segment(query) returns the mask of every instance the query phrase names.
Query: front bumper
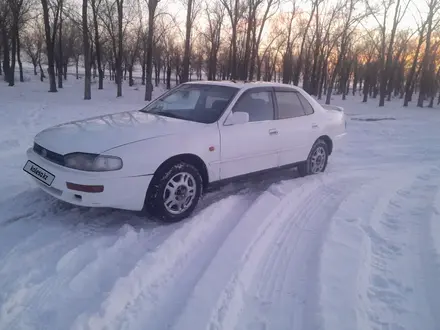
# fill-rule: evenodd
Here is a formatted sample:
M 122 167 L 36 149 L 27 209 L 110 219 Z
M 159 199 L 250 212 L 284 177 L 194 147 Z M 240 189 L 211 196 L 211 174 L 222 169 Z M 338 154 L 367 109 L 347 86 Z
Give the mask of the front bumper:
M 58 199 L 71 204 L 88 207 L 107 207 L 137 211 L 142 210 L 147 190 L 153 175 L 119 177 L 117 172 L 85 172 L 72 169 L 58 165 L 43 158 L 37 154 L 31 148 L 27 150 L 27 156 L 29 160 L 54 175 L 55 178 L 50 186 L 43 183 L 30 175 L 28 176 L 33 179 L 42 190 Z M 104 185 L 104 190 L 98 193 L 94 193 L 72 190 L 67 188 L 67 182 L 73 183 L 78 185 L 95 186 Z

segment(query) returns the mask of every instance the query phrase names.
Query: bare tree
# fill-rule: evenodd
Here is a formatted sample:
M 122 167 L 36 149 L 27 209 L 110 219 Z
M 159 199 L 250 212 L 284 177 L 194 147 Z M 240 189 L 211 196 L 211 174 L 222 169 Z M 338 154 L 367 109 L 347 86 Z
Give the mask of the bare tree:
M 344 61 L 351 37 L 354 31 L 360 20 L 362 20 L 365 16 L 365 14 L 361 12 L 362 13 L 357 14 L 355 10 L 359 6 L 360 0 L 349 0 L 344 6 L 344 10 L 342 14 L 343 18 L 340 34 L 336 38 L 340 40 L 340 45 L 338 51 L 338 56 L 328 83 L 326 98 L 326 104 L 330 104 L 332 94 L 335 81 L 338 74 L 339 74 Z
M 23 18 L 24 12 L 29 10 L 29 4 L 27 4 L 22 0 L 8 0 L 9 12 L 12 18 L 11 23 L 10 33 L 11 45 L 11 65 L 8 71 L 9 75 L 8 81 L 10 86 L 15 86 L 15 63 L 17 59 L 20 69 L 20 81 L 23 82 L 24 80 L 23 76 L 23 72 L 20 55 L 20 28 L 23 22 Z
M 182 83 L 187 82 L 189 78 L 190 52 L 190 45 L 191 33 L 193 22 L 193 6 L 194 0 L 186 0 L 187 2 L 187 8 L 186 27 L 185 44 L 184 49 L 183 66 L 183 70 L 181 80 Z
M 384 106 L 385 102 L 387 84 L 390 74 L 393 55 L 393 49 L 397 28 L 404 16 L 410 2 L 409 0 L 396 0 L 395 4 L 393 0 L 386 0 L 381 2 L 383 9 L 379 11 L 376 6 L 375 8 L 366 0 L 366 4 L 370 14 L 374 17 L 379 27 L 381 33 L 380 54 L 379 58 L 380 72 L 380 97 L 379 106 Z M 387 25 L 388 15 L 393 5 L 394 5 L 394 11 L 388 46 L 386 45 L 387 35 Z M 379 15 L 383 15 L 381 22 Z
M 38 24 L 38 20 L 35 20 L 33 29 L 29 29 L 24 35 L 23 39 L 23 43 L 24 49 L 27 55 L 30 59 L 33 65 L 34 69 L 34 75 L 37 75 L 37 69 L 43 48 L 44 38 L 44 34 L 42 31 L 42 27 Z
M 96 57 L 98 68 L 98 89 L 102 90 L 103 88 L 104 71 L 102 66 L 102 46 L 99 28 L 98 19 L 98 11 L 101 10 L 101 4 L 102 0 L 91 0 L 90 4 L 91 4 L 93 24 L 94 40 L 95 47 Z
M 123 41 L 123 4 L 124 0 L 116 0 L 117 9 L 118 25 L 118 43 L 116 59 L 116 70 L 117 92 L 117 97 L 121 97 L 122 95 L 122 63 Z
M 82 22 L 83 44 L 84 65 L 85 69 L 84 90 L 84 100 L 91 100 L 91 72 L 90 47 L 88 23 L 88 0 L 83 0 L 82 9 Z
M 205 11 L 207 16 L 208 20 L 207 32 L 205 34 L 205 38 L 207 42 L 208 64 L 208 80 L 216 80 L 217 66 L 218 53 L 220 48 L 221 38 L 221 34 L 224 18 L 225 12 L 224 7 L 220 4 L 216 2 L 212 3 L 207 2 Z
M 158 4 L 160 0 L 145 0 L 147 1 L 149 17 L 148 20 L 148 33 L 146 47 L 147 47 L 146 52 L 146 72 L 147 70 L 146 79 L 145 101 L 151 101 L 152 99 L 153 86 L 152 81 L 152 68 L 153 46 L 154 24 L 155 15 Z
M 303 56 L 305 43 L 309 28 L 316 10 L 320 2 L 320 0 L 313 0 L 312 5 L 312 9 L 304 31 L 302 40 L 300 48 L 300 52 L 298 58 L 293 77 L 293 83 L 294 85 L 298 85 L 302 68 L 302 66 Z
M 285 51 L 283 57 L 283 77 L 282 79 L 283 83 L 287 84 L 291 81 L 292 75 L 292 68 L 293 62 L 292 64 L 293 47 L 294 41 L 295 43 L 296 36 L 293 35 L 293 23 L 296 15 L 297 7 L 296 0 L 292 0 L 292 7 L 291 11 L 287 20 L 288 21 L 287 26 L 287 37 Z
M 61 9 L 61 0 L 57 0 L 49 4 L 48 0 L 41 0 L 43 11 L 44 22 L 45 30 L 45 35 L 46 47 L 48 63 L 48 70 L 50 86 L 49 92 L 57 92 L 56 80 L 55 75 L 55 41 L 58 23 L 59 18 Z
M 219 0 L 225 8 L 230 20 L 232 32 L 231 39 L 231 49 L 230 47 L 231 54 L 230 59 L 231 79 L 238 79 L 237 52 L 237 31 L 238 23 L 243 14 L 244 8 L 243 6 L 240 6 L 240 0 Z
M 258 12 L 263 2 L 262 0 L 251 0 L 253 8 L 252 15 L 252 25 L 247 27 L 252 29 L 252 45 L 250 48 L 250 50 L 246 49 L 245 58 L 244 73 L 243 78 L 252 80 L 254 75 L 255 63 L 260 46 L 264 29 L 268 20 L 275 15 L 279 7 L 280 1 L 278 0 L 267 0 L 266 5 L 264 8 L 262 17 L 258 17 Z M 246 55 L 247 51 L 250 51 L 249 64 L 247 64 L 248 58 Z M 258 28 L 258 34 L 257 31 L 257 26 Z
M 425 98 L 433 95 L 433 84 L 434 80 L 433 73 L 431 69 L 432 60 L 431 49 L 431 40 L 434 24 L 434 18 L 440 8 L 440 1 L 436 0 L 428 0 L 428 13 L 426 23 L 427 21 L 427 30 L 425 48 L 425 53 L 423 59 L 421 72 L 420 85 L 420 91 L 417 106 L 419 107 L 423 107 Z
M 114 69 L 115 73 L 115 80 L 117 87 L 117 97 L 121 97 L 122 95 L 123 67 L 122 69 L 123 51 L 123 40 L 127 27 L 131 21 L 134 8 L 130 3 L 125 4 L 124 0 L 103 0 L 102 8 L 102 12 L 98 12 L 101 17 L 101 21 L 106 29 L 110 40 L 112 52 L 110 59 L 111 70 Z M 127 10 L 124 12 L 124 5 Z
M 11 20 L 10 8 L 7 0 L 0 0 L 0 30 L 1 44 L 3 52 L 3 61 L 2 65 L 3 69 L 4 79 L 7 82 L 10 76 L 10 45 L 9 40 L 10 36 Z

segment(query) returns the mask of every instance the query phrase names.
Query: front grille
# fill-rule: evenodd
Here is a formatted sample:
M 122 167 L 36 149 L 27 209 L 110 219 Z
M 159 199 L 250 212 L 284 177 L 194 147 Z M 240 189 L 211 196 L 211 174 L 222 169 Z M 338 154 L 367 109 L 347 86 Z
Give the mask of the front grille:
M 64 160 L 64 156 L 60 154 L 56 153 L 44 148 L 36 143 L 34 143 L 33 149 L 35 153 L 48 160 L 59 165 L 63 166 L 65 165 Z

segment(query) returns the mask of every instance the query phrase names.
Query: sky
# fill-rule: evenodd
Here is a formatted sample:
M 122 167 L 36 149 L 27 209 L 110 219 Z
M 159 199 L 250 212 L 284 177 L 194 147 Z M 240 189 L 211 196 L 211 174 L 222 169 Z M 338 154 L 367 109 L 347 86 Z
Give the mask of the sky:
M 399 26 L 399 29 L 416 29 L 419 17 L 418 10 L 426 12 L 425 7 L 425 1 L 421 0 L 402 0 L 403 2 L 410 1 L 407 11 Z M 162 0 L 159 4 L 160 7 L 171 14 L 176 16 L 178 21 L 183 29 L 186 19 L 186 5 L 184 5 L 184 0 Z M 377 22 L 372 16 L 362 21 L 362 26 L 363 26 L 369 29 L 373 29 L 378 26 Z M 297 5 L 304 11 L 310 12 L 311 8 L 311 0 L 297 0 Z M 280 0 L 284 3 L 281 4 L 281 10 L 288 12 L 292 9 L 292 0 Z M 392 21 L 394 14 L 394 7 L 392 7 L 388 16 L 388 26 L 391 26 Z M 326 5 L 330 5 L 337 2 L 339 0 L 325 0 Z M 381 21 L 384 17 L 379 15 L 378 17 Z M 198 2 L 202 0 L 194 0 Z M 374 0 L 371 2 L 375 4 Z M 200 17 L 198 17 L 199 21 Z

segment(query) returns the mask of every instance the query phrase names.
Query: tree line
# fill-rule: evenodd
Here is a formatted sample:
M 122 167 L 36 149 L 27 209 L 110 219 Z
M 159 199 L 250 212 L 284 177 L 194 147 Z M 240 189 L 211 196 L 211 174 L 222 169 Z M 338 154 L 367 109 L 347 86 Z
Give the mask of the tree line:
M 122 96 L 122 84 L 134 85 L 137 78 L 145 88 L 145 101 L 151 100 L 153 88 L 163 82 L 167 88 L 194 79 L 251 81 L 255 80 L 274 81 L 296 85 L 329 104 L 333 95 L 340 95 L 344 100 L 349 93 L 362 96 L 364 102 L 377 98 L 380 107 L 393 98 L 401 98 L 404 106 L 413 101 L 413 95 L 418 95 L 417 105 L 433 107 L 439 88 L 440 77 L 439 0 L 424 0 L 416 3 L 411 0 L 257 0 L 176 0 L 170 3 L 163 0 L 82 0 L 81 4 L 74 0 L 0 0 L 0 72 L 8 86 L 14 86 L 17 80 L 24 82 L 22 59 L 32 63 L 35 75 L 39 75 L 41 81 L 48 80 L 50 93 L 64 87 L 62 82 L 68 78 L 68 67 L 74 65 L 78 80 L 80 66 L 84 73 L 84 99 L 91 99 L 91 81 L 96 78 L 99 90 L 104 88 L 104 78 L 115 82 L 117 97 Z M 140 72 L 140 77 L 134 77 L 134 71 Z

